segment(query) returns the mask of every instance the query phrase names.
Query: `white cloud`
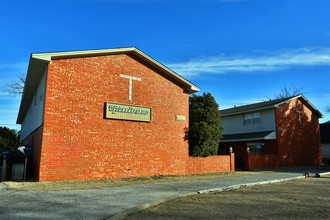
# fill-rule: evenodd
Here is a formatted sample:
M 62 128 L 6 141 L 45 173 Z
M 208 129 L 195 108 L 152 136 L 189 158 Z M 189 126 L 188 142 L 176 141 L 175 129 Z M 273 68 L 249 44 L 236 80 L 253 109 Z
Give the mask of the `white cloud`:
M 231 72 L 248 72 L 271 71 L 285 69 L 297 66 L 330 66 L 330 48 L 300 48 L 298 49 L 283 49 L 279 51 L 271 53 L 269 52 L 264 52 L 260 55 L 234 55 L 228 56 L 224 54 L 212 57 L 199 57 L 183 63 L 169 64 L 168 66 L 180 74 L 187 77 L 196 76 L 203 73 L 216 74 L 225 74 Z
M 7 69 L 19 69 L 23 70 L 27 69 L 28 63 L 23 62 L 19 62 L 17 63 L 0 63 L 0 70 Z
M 229 108 L 233 108 L 235 106 L 239 107 L 240 106 L 252 104 L 257 103 L 264 101 L 263 99 L 259 98 L 251 98 L 253 99 L 249 99 L 243 100 L 244 99 L 234 100 L 220 100 L 220 103 L 226 103 L 222 105 L 220 105 L 220 108 L 221 110 Z

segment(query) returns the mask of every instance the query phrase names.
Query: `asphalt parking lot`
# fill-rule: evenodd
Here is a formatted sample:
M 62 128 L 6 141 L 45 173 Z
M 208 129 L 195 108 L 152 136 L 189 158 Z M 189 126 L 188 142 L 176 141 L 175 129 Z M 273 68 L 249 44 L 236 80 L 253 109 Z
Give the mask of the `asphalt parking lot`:
M 64 190 L 54 191 L 24 191 L 13 189 L 9 189 L 5 185 L 0 183 L 0 219 L 94 219 L 120 219 L 131 213 L 134 213 L 142 207 L 147 207 L 151 204 L 159 203 L 167 200 L 185 195 L 197 194 L 197 192 L 214 191 L 233 189 L 247 185 L 265 184 L 292 179 L 302 178 L 307 169 L 282 172 L 258 172 L 249 175 L 221 178 L 185 181 L 132 185 L 117 187 L 108 187 L 97 189 Z M 325 173 L 330 171 L 328 168 L 326 170 L 313 167 L 311 171 L 313 174 L 321 172 Z
M 330 213 L 330 174 L 319 178 L 308 178 L 286 181 L 279 183 L 246 187 L 231 191 L 209 194 L 201 194 L 178 198 L 141 211 L 126 217 L 125 220 L 134 219 L 227 219 L 329 219 Z

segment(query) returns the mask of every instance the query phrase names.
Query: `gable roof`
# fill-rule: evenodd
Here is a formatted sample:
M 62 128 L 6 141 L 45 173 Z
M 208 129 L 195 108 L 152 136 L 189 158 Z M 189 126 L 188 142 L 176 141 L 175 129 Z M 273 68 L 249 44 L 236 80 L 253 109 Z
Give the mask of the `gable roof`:
M 271 140 L 276 139 L 276 132 L 273 130 L 269 131 L 255 132 L 245 133 L 231 134 L 223 135 L 223 136 L 220 140 L 220 142 L 229 142 L 246 141 L 265 140 Z
M 221 116 L 227 116 L 241 114 L 246 113 L 263 110 L 274 108 L 278 108 L 279 106 L 288 102 L 295 99 L 298 99 L 305 105 L 314 113 L 319 117 L 317 118 L 323 118 L 323 116 L 303 95 L 300 95 L 296 96 L 273 100 L 266 101 L 258 103 L 241 106 L 222 110 L 220 110 Z
M 188 94 L 197 92 L 201 89 L 195 85 L 184 78 L 175 72 L 135 47 L 129 47 L 125 48 L 103 49 L 91 50 L 71 51 L 61 52 L 39 53 L 32 53 L 30 59 L 24 88 L 21 101 L 17 122 L 20 125 L 23 121 L 26 113 L 28 109 L 34 94 L 38 86 L 39 81 L 49 63 L 54 59 L 71 58 L 81 57 L 96 56 L 106 55 L 123 54 L 130 54 L 142 60 L 163 73 L 168 77 L 173 80 L 184 88 Z

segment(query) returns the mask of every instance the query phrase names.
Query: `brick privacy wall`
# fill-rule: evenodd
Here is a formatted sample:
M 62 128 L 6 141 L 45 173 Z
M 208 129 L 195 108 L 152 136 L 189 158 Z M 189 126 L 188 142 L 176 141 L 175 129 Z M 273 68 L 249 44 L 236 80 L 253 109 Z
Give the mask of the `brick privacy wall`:
M 263 168 L 276 167 L 280 164 L 278 163 L 277 148 L 277 141 L 275 140 L 262 140 L 258 142 L 266 143 L 265 144 L 263 148 L 264 148 L 264 154 L 266 155 L 254 155 L 250 154 L 248 155 L 246 151 L 246 147 L 247 143 L 251 143 L 256 141 L 238 142 L 237 141 L 233 147 L 233 151 L 235 154 L 237 162 L 242 166 L 244 166 L 245 170 L 250 170 Z
M 124 54 L 90 57 L 52 60 L 48 68 L 42 148 L 40 159 L 39 181 L 83 180 L 85 179 L 116 178 L 140 176 L 188 174 L 188 143 L 186 131 L 188 127 L 189 109 L 188 95 L 181 87 L 158 71 L 132 56 Z M 105 119 L 104 114 L 105 102 L 113 102 L 150 107 L 152 108 L 152 123 Z M 121 78 L 120 74 L 140 77 L 142 81 L 133 81 L 132 101 L 129 100 L 129 79 Z M 217 170 L 213 168 L 203 170 L 207 172 L 221 172 L 224 166 L 219 166 Z M 187 121 L 175 121 L 175 115 L 181 115 L 186 116 Z M 195 168 L 196 173 L 199 168 Z
M 282 105 L 277 109 L 275 110 L 276 118 L 277 135 L 278 145 L 278 153 L 280 157 L 280 165 L 283 166 L 312 165 L 316 165 L 321 164 L 322 156 L 320 138 L 320 133 L 318 117 L 314 114 L 298 99 L 295 99 Z M 302 111 L 301 118 L 301 122 L 300 124 L 299 115 L 297 111 Z M 279 127 L 284 130 L 280 132 Z
M 203 173 L 222 172 L 235 171 L 234 155 L 233 153 L 230 155 L 223 155 L 204 157 L 189 157 L 188 164 L 188 169 L 187 174 L 197 174 Z
M 245 156 L 245 170 L 251 170 L 258 169 L 275 167 L 279 167 L 280 164 L 279 155 L 274 154 L 262 155 L 253 155 L 249 154 Z
M 31 143 L 34 148 L 33 157 L 34 171 L 34 175 L 38 180 L 39 176 L 40 160 L 42 141 L 43 129 L 43 125 L 41 125 L 35 130 L 27 137 L 21 142 L 21 146 L 22 144 L 23 146 L 30 140 Z

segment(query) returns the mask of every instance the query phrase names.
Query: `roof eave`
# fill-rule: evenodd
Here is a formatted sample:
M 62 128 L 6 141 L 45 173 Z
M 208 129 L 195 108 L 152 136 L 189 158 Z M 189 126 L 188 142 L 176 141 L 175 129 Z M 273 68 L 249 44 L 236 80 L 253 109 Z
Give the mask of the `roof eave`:
M 180 84 L 184 85 L 185 88 L 187 93 L 190 94 L 200 91 L 200 88 L 195 85 L 187 80 L 183 77 L 178 74 L 166 66 L 154 59 L 137 48 L 134 48 L 134 52 L 139 55 L 139 57 L 144 59 L 145 60 L 149 63 L 156 67 L 162 71 L 167 73 L 172 78 L 176 81 L 180 82 Z
M 23 91 L 17 119 L 16 123 L 20 125 L 23 121 L 28 109 L 36 89 L 39 83 L 40 79 L 46 68 L 49 62 L 45 60 L 38 59 L 34 59 L 32 55 L 31 55 L 27 73 L 26 75 L 26 79 Z
M 324 117 L 322 113 L 312 104 L 302 95 L 300 95 L 292 97 L 287 100 L 277 104 L 274 106 L 278 108 L 279 106 L 295 99 L 299 99 L 301 101 L 312 111 L 319 117 L 317 118 L 322 118 Z
M 36 89 L 39 82 L 40 78 L 48 64 L 54 59 L 59 59 L 76 57 L 95 56 L 124 53 L 133 54 L 164 73 L 183 87 L 186 93 L 191 94 L 200 91 L 200 88 L 195 85 L 164 65 L 154 59 L 135 47 L 128 47 L 126 48 L 103 49 L 93 50 L 70 51 L 62 52 L 38 53 L 32 53 L 30 59 L 28 70 L 26 78 L 26 82 L 24 87 L 20 106 L 18 115 L 16 123 L 20 125 L 23 121 Z
M 225 114 L 222 113 L 222 116 L 229 116 L 241 114 L 246 113 L 263 110 L 274 108 L 278 108 L 279 106 L 295 99 L 299 99 L 312 111 L 319 117 L 317 118 L 322 118 L 324 117 L 320 111 L 314 106 L 302 95 L 298 95 L 287 99 L 279 103 L 260 108 L 251 109 L 243 111 L 241 111 Z M 221 113 L 221 110 L 220 111 Z
M 172 78 L 179 83 L 184 86 L 188 94 L 194 93 L 200 91 L 200 88 L 195 85 L 164 65 L 143 52 L 135 47 L 129 47 L 125 48 L 104 49 L 94 50 L 71 51 L 64 52 L 42 53 L 38 53 L 32 54 L 32 58 L 42 60 L 49 62 L 53 59 L 57 59 L 74 57 L 91 56 L 103 55 L 121 53 L 131 53 L 137 56 L 148 63 L 166 73 Z
M 221 109 L 220 112 L 222 117 L 235 115 L 240 114 L 252 112 L 263 110 L 271 109 L 275 107 L 272 105 L 270 106 L 268 106 L 259 108 L 251 109 L 243 111 L 236 112 L 232 113 L 225 114 L 221 113 Z
M 311 104 L 302 94 L 299 98 L 303 100 L 304 102 L 305 100 L 305 106 L 307 103 L 307 105 L 311 110 L 315 112 L 315 114 L 319 117 L 317 118 L 322 118 L 325 116 L 312 104 Z

